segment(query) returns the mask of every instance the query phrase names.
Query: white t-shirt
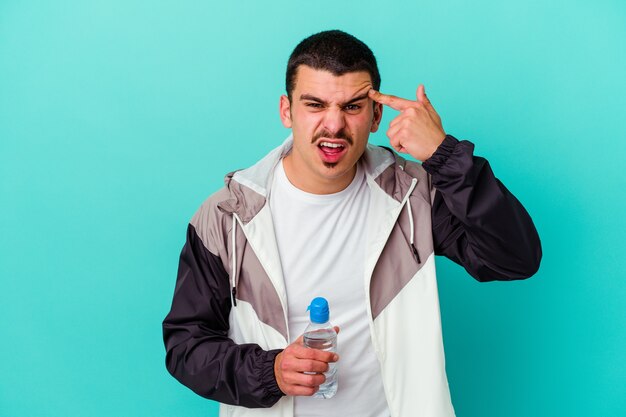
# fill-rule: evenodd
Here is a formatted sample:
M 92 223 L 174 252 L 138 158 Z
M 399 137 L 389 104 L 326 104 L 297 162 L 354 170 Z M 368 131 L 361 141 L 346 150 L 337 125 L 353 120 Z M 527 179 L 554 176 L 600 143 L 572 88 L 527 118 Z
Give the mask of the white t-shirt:
M 369 191 L 363 171 L 359 164 L 355 178 L 347 188 L 335 194 L 317 195 L 302 191 L 289 182 L 281 160 L 275 170 L 269 199 L 286 288 L 288 309 L 288 321 L 291 343 L 302 334 L 309 322 L 307 308 L 313 298 L 321 296 L 329 301 L 331 323 L 340 327 L 338 338 L 338 392 L 332 399 L 318 399 L 302 396 L 294 397 L 295 417 L 318 416 L 355 416 L 388 417 L 389 413 L 383 388 L 380 367 L 372 346 L 365 297 L 364 265 L 366 234 L 365 227 L 369 204 Z

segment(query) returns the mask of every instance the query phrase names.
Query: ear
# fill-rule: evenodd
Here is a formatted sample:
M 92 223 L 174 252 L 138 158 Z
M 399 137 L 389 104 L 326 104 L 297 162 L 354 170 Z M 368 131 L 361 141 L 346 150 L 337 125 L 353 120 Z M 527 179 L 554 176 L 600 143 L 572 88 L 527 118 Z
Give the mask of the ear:
M 290 106 L 289 98 L 285 95 L 281 95 L 279 103 L 279 114 L 283 125 L 287 128 L 291 128 L 292 126 Z
M 380 103 L 374 102 L 373 113 L 373 119 L 370 131 L 372 133 L 376 132 L 378 130 L 382 117 L 383 105 Z

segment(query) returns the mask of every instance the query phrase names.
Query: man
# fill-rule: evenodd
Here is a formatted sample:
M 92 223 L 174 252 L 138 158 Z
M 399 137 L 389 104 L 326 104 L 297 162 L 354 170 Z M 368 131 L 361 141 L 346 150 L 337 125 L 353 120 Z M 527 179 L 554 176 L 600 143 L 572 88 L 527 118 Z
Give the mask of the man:
M 454 416 L 445 369 L 434 259 L 434 255 L 444 255 L 457 262 L 479 281 L 524 279 L 536 273 L 541 257 L 541 245 L 532 221 L 518 200 L 495 178 L 486 160 L 473 155 L 473 144 L 447 135 L 421 84 L 413 101 L 379 93 L 380 79 L 374 55 L 366 45 L 342 31 L 327 31 L 310 36 L 297 46 L 289 59 L 286 80 L 287 94 L 280 97 L 280 118 L 293 133 L 285 142 L 252 167 L 227 175 L 225 187 L 207 199 L 191 220 L 181 258 L 172 309 L 163 322 L 167 368 L 173 376 L 200 395 L 221 402 L 221 415 L 246 416 L 268 415 L 277 416 Z M 325 296 L 331 305 L 331 321 L 340 327 L 338 355 L 303 347 L 301 334 L 307 324 L 306 307 L 315 296 Z M 384 104 L 400 111 L 387 130 L 393 150 L 366 144 L 370 133 L 378 130 Z M 339 390 L 329 401 L 310 398 L 324 380 L 323 372 L 336 360 L 339 372 Z M 410 154 L 424 164 L 406 161 L 397 152 Z

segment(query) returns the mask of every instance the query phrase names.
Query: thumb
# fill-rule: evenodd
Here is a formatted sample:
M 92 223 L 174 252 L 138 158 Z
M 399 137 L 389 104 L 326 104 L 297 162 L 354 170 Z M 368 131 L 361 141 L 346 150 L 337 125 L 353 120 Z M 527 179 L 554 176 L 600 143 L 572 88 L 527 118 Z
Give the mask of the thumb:
M 425 90 L 425 86 L 421 83 L 418 87 L 417 92 L 417 100 L 422 104 L 429 110 L 432 112 L 435 112 L 434 108 L 432 104 L 426 94 Z
M 417 101 L 421 103 L 426 105 L 430 104 L 430 102 L 426 95 L 425 90 L 425 86 L 421 83 L 418 87 L 416 95 L 417 97 Z

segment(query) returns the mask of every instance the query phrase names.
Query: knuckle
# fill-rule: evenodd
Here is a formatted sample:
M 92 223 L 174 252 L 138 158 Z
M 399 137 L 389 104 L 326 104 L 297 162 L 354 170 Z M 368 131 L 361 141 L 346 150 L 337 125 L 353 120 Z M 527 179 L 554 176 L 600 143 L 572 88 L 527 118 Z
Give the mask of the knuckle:
M 325 376 L 322 374 L 320 373 L 315 375 L 314 382 L 315 380 L 314 385 L 317 386 L 321 385 L 325 380 Z
M 282 371 L 286 371 L 292 368 L 292 361 L 290 358 L 286 358 L 281 362 L 280 367 L 280 368 Z
M 302 346 L 294 346 L 293 355 L 293 357 L 302 358 L 306 358 L 309 353 L 309 348 Z

